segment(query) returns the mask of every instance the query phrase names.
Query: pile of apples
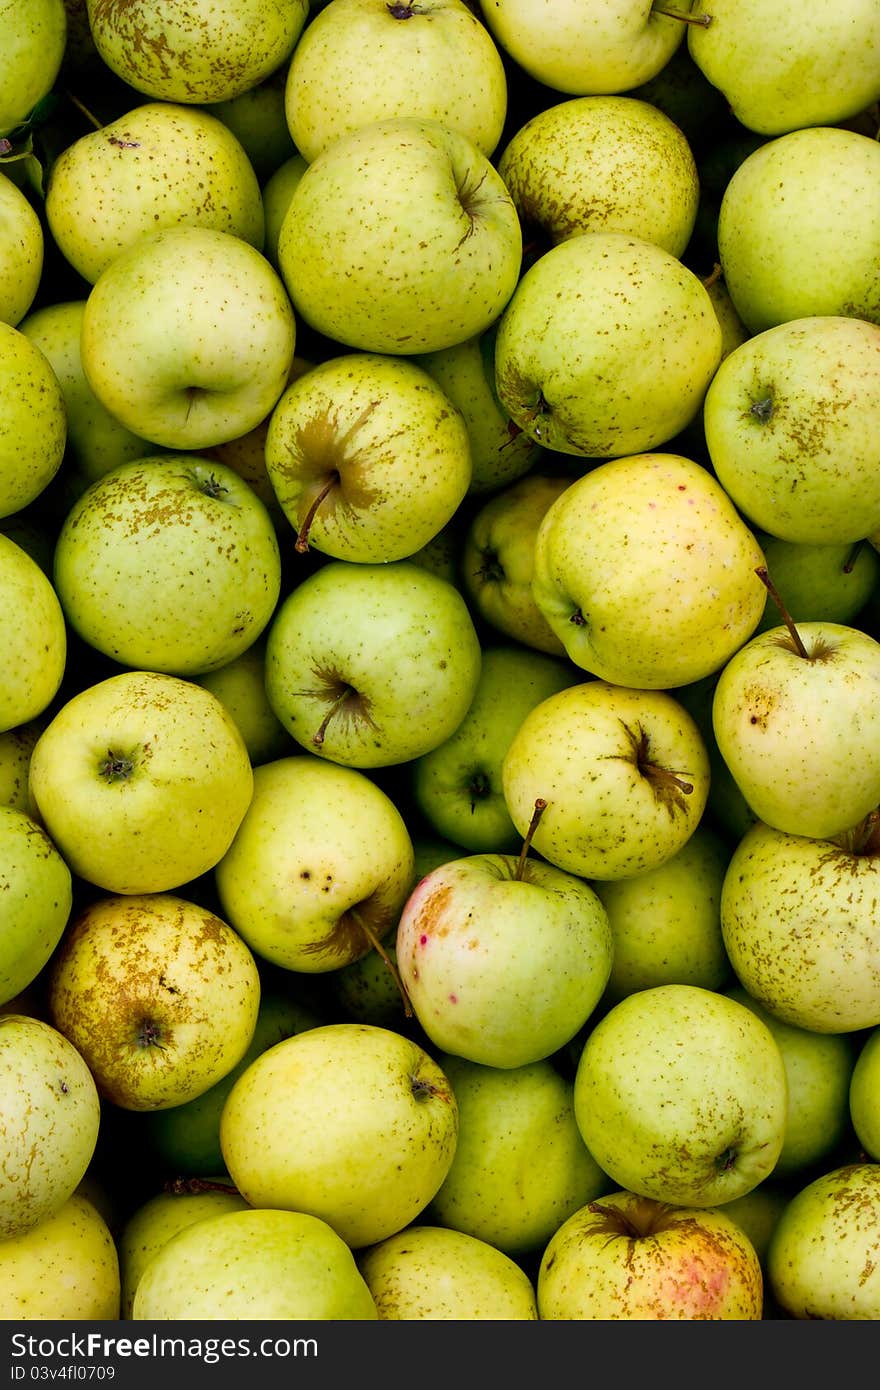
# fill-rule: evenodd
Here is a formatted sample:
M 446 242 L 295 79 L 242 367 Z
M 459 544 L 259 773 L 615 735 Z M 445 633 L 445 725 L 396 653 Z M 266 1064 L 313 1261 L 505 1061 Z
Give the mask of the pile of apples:
M 12 1320 L 346 1320 L 879 1319 L 880 1296 L 880 9 L 850 0 L 554 0 L 0 0 L 0 1314 Z

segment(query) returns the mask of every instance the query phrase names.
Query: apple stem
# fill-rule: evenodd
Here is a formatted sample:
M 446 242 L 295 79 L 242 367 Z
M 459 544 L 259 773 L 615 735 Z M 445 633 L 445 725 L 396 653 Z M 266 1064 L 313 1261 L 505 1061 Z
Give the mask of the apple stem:
M 712 16 L 704 13 L 694 14 L 671 7 L 654 4 L 652 8 L 653 12 L 659 14 L 691 24 L 706 28 L 712 24 Z
M 544 798 L 536 798 L 534 805 L 534 810 L 520 851 L 514 876 L 514 881 L 521 881 L 523 877 L 527 855 L 539 823 L 548 803 Z
M 65 94 L 68 99 L 85 117 L 96 130 L 103 130 L 103 123 L 96 118 L 92 113 L 69 89 L 65 89 Z
M 708 289 L 713 285 L 721 278 L 722 270 L 721 263 L 716 261 L 713 265 L 712 271 L 702 282 L 705 288 Z
M 865 539 L 860 539 L 854 543 L 843 565 L 842 570 L 843 574 L 851 574 L 861 551 L 867 542 Z
M 318 509 L 338 481 L 338 474 L 333 473 L 313 500 L 307 511 L 305 518 L 298 532 L 295 544 L 295 550 L 299 553 L 305 553 L 309 550 L 308 538 L 309 532 L 315 516 Z
M 179 1176 L 165 1181 L 164 1190 L 174 1195 L 197 1194 L 209 1191 L 218 1191 L 237 1195 L 238 1191 L 234 1184 L 197 1177 L 187 1177 Z
M 777 607 L 788 631 L 797 654 L 804 659 L 808 659 L 808 654 L 798 631 L 777 589 L 770 577 L 766 566 L 758 566 L 755 572 L 767 590 Z
M 641 762 L 638 767 L 642 773 L 649 773 L 659 780 L 671 783 L 685 794 L 690 795 L 694 789 L 694 783 L 685 780 L 669 770 L 649 762 Z
M 333 701 L 312 738 L 313 745 L 319 746 L 323 745 L 326 732 L 331 720 L 341 706 L 349 697 L 352 693 L 351 687 L 346 686 Z
M 402 998 L 405 1016 L 410 1019 L 413 1017 L 413 1009 L 405 986 L 393 961 L 380 940 L 368 925 L 356 908 L 350 908 L 350 913 L 372 946 L 378 953 L 392 977 Z

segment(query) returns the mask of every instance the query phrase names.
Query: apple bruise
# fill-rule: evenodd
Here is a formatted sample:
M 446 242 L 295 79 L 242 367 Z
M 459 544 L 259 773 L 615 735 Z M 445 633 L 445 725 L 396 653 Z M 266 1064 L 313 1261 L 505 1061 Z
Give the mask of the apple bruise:
M 348 428 L 342 430 L 337 414 L 329 410 L 316 414 L 296 430 L 293 444 L 286 446 L 292 461 L 288 467 L 279 462 L 279 474 L 289 481 L 294 492 L 298 490 L 296 551 L 307 553 L 311 529 L 320 508 L 323 517 L 334 518 L 337 510 L 355 524 L 359 513 L 367 510 L 381 495 L 367 483 L 366 466 L 359 459 L 355 441 L 357 433 L 379 405 L 379 401 L 370 401 Z
M 621 725 L 630 750 L 621 754 L 608 754 L 608 758 L 632 762 L 650 786 L 656 800 L 667 809 L 671 820 L 678 812 L 687 813 L 687 797 L 693 793 L 694 785 L 692 781 L 687 780 L 687 775 L 664 767 L 653 760 L 650 735 L 638 724 L 632 729 L 621 720 Z
M 326 706 L 325 711 L 310 741 L 317 748 L 322 747 L 329 727 L 334 718 L 355 725 L 364 725 L 378 733 L 378 728 L 371 715 L 371 701 L 348 682 L 345 676 L 335 667 L 322 668 L 313 666 L 312 671 L 317 683 L 315 687 L 292 692 L 297 696 L 312 699 Z

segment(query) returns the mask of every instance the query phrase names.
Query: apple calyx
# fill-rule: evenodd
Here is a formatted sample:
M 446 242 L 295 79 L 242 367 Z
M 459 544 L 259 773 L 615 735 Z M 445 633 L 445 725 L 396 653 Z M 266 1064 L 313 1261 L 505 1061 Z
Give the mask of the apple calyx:
M 493 549 L 486 549 L 481 552 L 481 559 L 476 573 L 478 578 L 487 583 L 500 583 L 506 579 L 506 572 L 501 562 L 497 551 Z
M 473 234 L 480 203 L 480 193 L 486 178 L 486 170 L 482 170 L 477 177 L 469 168 L 461 172 L 455 171 L 458 201 L 470 224 L 458 243 L 459 247 Z
M 693 14 L 671 6 L 652 4 L 652 12 L 678 20 L 682 22 L 706 28 L 710 27 L 714 19 L 711 15 L 703 13 Z
M 513 881 L 522 881 L 525 872 L 527 856 L 535 833 L 541 818 L 548 805 L 546 799 L 540 797 L 535 799 L 533 812 L 530 821 L 517 861 L 516 869 L 513 875 Z
M 763 565 L 756 568 L 755 572 L 767 590 L 778 609 L 788 632 L 792 649 L 799 656 L 806 659 L 827 655 L 827 649 L 819 650 L 817 645 L 812 654 L 808 653 L 795 624 L 769 574 L 767 567 Z
M 99 763 L 98 774 L 107 784 L 128 781 L 134 772 L 135 761 L 132 755 L 117 752 L 112 749 L 108 749 L 105 758 Z
M 296 553 L 306 553 L 309 548 L 309 533 L 316 514 L 320 506 L 340 480 L 339 473 L 334 471 L 315 496 L 308 508 L 304 519 L 298 530 L 295 545 Z
M 468 782 L 466 789 L 469 795 L 471 814 L 475 813 L 477 804 L 486 799 L 491 793 L 491 783 L 487 774 L 483 770 L 476 771 Z
M 161 1051 L 165 1049 L 162 1039 L 162 1029 L 153 1019 L 145 1018 L 140 1021 L 136 1031 L 135 1038 L 137 1046 L 142 1049 L 156 1048 Z
M 767 424 L 774 414 L 775 402 L 772 394 L 768 394 L 753 402 L 749 408 L 749 414 L 761 424 Z
M 420 7 L 411 3 L 386 3 L 386 9 L 390 16 L 397 20 L 406 20 L 422 12 Z
M 352 907 L 342 916 L 341 923 L 347 915 L 352 918 L 371 946 L 376 950 L 390 974 L 401 997 L 405 1015 L 409 1019 L 413 1018 L 414 1013 L 408 993 L 397 968 L 389 953 L 385 948 L 379 935 L 374 932 L 356 906 Z
M 228 493 L 229 489 L 219 481 L 213 472 L 206 475 L 196 472 L 194 477 L 198 490 L 208 497 L 218 499 Z
M 316 678 L 322 682 L 322 689 L 297 691 L 297 694 L 327 702 L 328 708 L 311 740 L 312 744 L 319 748 L 323 745 L 328 728 L 333 718 L 338 715 L 347 720 L 362 721 L 375 729 L 375 725 L 369 713 L 371 701 L 361 694 L 336 670 L 321 671 L 315 670 Z
M 623 724 L 624 731 L 631 747 L 631 753 L 611 756 L 623 758 L 633 762 L 642 776 L 650 783 L 656 799 L 665 805 L 671 817 L 678 811 L 685 811 L 687 807 L 687 797 L 694 792 L 694 784 L 682 775 L 653 761 L 649 735 L 639 726 L 634 730 Z

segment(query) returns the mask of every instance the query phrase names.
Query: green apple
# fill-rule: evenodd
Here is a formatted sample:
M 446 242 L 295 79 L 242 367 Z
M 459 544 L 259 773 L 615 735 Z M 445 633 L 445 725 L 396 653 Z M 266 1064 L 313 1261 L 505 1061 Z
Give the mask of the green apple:
M 880 1316 L 880 1166 L 876 1163 L 853 1163 L 834 1168 L 811 1180 L 790 1198 L 776 1225 L 767 1253 L 767 1276 L 772 1293 L 786 1318 L 805 1320 L 877 1320 Z
M 707 11 L 712 23 L 689 26 L 687 41 L 691 56 L 712 85 L 724 94 L 734 117 L 745 127 L 771 136 L 805 127 L 835 126 L 862 111 L 880 97 L 880 14 L 872 4 L 857 0 L 817 6 L 805 24 L 797 7 L 781 2 L 769 7 L 760 0 L 708 0 L 695 6 L 694 14 Z
M 236 0 L 189 0 L 185 7 L 175 6 L 170 14 L 165 0 L 127 0 L 120 6 L 116 0 L 87 0 L 88 19 L 95 46 L 103 62 L 129 86 L 154 98 L 173 103 L 201 104 L 229 100 L 264 80 L 287 60 L 310 14 L 307 0 Z
M 85 1196 L 75 1191 L 59 1209 L 22 1233 L 0 1240 L 0 1297 L 5 1317 L 15 1322 L 44 1321 L 64 1323 L 101 1321 L 114 1322 L 121 1317 L 121 1284 L 119 1260 L 114 1235 L 97 1207 Z
M 501 766 L 508 747 L 525 715 L 544 699 L 574 683 L 579 678 L 568 662 L 516 644 L 484 645 L 479 682 L 470 707 L 454 733 L 439 746 L 411 762 L 413 800 L 434 832 L 467 850 L 479 853 L 517 853 L 521 839 L 511 821 L 501 785 Z
M 308 166 L 308 161 L 296 150 L 269 175 L 262 187 L 265 227 L 264 254 L 277 271 L 279 267 L 278 256 L 278 243 L 282 224 L 295 189 Z
M 671 983 L 689 984 L 716 991 L 729 982 L 732 972 L 722 938 L 720 916 L 721 891 L 731 852 L 726 839 L 702 821 L 682 847 L 661 865 L 630 877 L 609 881 L 596 881 L 594 887 L 608 914 L 614 943 L 612 967 L 603 1002 L 611 1005 L 638 990 Z
M 286 969 L 315 974 L 334 970 L 359 958 L 393 929 L 410 887 L 413 869 L 413 849 L 409 831 L 393 799 L 363 772 L 303 752 L 255 767 L 253 797 L 232 843 L 213 871 L 221 907 L 228 920 L 259 958 Z
M 455 585 L 406 559 L 383 564 L 331 560 L 304 579 L 284 599 L 267 629 L 266 686 L 270 704 L 283 724 L 303 748 L 329 760 L 364 769 L 390 766 L 410 761 L 442 743 L 459 726 L 473 699 L 479 679 L 482 655 L 479 639 L 464 598 Z
M 271 708 L 265 688 L 265 631 L 250 646 L 226 664 L 195 676 L 194 681 L 215 695 L 228 710 L 240 731 L 253 766 L 292 754 L 297 751 L 292 739 Z
M 0 807 L 9 807 L 26 812 L 28 808 L 28 779 L 30 758 L 37 739 L 44 726 L 44 720 L 33 719 L 19 726 L 0 733 Z
M 375 1302 L 357 1268 L 353 1252 L 325 1221 L 301 1211 L 273 1210 L 228 1211 L 190 1223 L 159 1248 L 142 1273 L 132 1301 L 131 1321 L 267 1321 L 296 1322 L 377 1320 Z
M 359 1253 L 357 1263 L 376 1303 L 379 1320 L 462 1321 L 538 1320 L 535 1290 L 527 1273 L 500 1249 L 472 1235 L 446 1227 L 421 1224 L 396 1233 Z
M 89 291 L 82 325 L 81 356 L 85 376 L 99 401 L 131 431 L 169 449 L 197 450 L 243 435 L 266 417 L 286 386 L 293 359 L 296 331 L 293 310 L 279 275 L 257 249 L 237 236 L 214 228 L 177 225 L 144 236 L 115 256 Z
M 546 1244 L 537 1279 L 538 1314 L 542 1320 L 761 1320 L 763 1305 L 763 1277 L 757 1253 L 743 1230 L 722 1210 L 686 1203 L 670 1204 L 628 1191 L 613 1191 L 573 1213 Z
M 859 1046 L 850 1078 L 848 1101 L 850 1121 L 856 1136 L 863 1150 L 870 1159 L 880 1160 L 880 1023 L 871 1028 Z
M 846 315 L 876 323 L 880 318 L 880 294 L 875 271 L 880 250 L 880 219 L 877 214 L 877 189 L 880 178 L 880 142 L 858 132 L 826 124 L 784 134 L 763 143 L 741 162 L 726 185 L 718 213 L 718 253 L 727 288 L 739 316 L 751 334 L 803 317 Z
M 695 156 L 683 132 L 664 112 L 647 101 L 624 95 L 587 95 L 549 105 L 518 127 L 499 155 L 496 165 L 517 206 L 527 246 L 535 236 L 551 246 L 585 232 L 618 231 L 656 244 L 676 257 L 681 257 L 691 238 L 699 201 L 699 179 Z
M 581 1206 L 599 1197 L 611 1184 L 584 1144 L 574 1116 L 572 1081 L 548 1058 L 513 1068 L 489 1067 L 445 1052 L 437 1057 L 453 1088 L 459 1109 L 459 1137 L 452 1165 L 427 1210 L 427 1219 L 477 1237 L 519 1260 L 540 1254 L 558 1227 Z
M 526 715 L 509 746 L 502 765 L 502 786 L 512 821 L 521 835 L 527 834 L 538 798 L 547 803 L 532 840 L 535 851 L 553 864 L 573 874 L 596 880 L 624 878 L 655 868 L 681 850 L 696 829 L 706 807 L 710 770 L 706 746 L 692 715 L 667 691 L 631 689 L 592 679 L 570 687 L 544 700 Z
M 507 78 L 502 58 L 488 30 L 464 0 L 406 0 L 399 4 L 387 4 L 385 0 L 331 0 L 315 14 L 296 46 L 288 66 L 285 93 L 286 120 L 294 143 L 310 163 L 337 138 L 372 122 L 400 116 L 434 120 L 464 135 L 489 158 L 501 138 L 507 111 Z
M 876 438 L 880 425 L 880 324 L 860 318 L 829 314 L 791 320 L 751 336 L 724 359 L 709 386 L 703 408 L 705 438 L 716 477 L 739 511 L 754 525 L 785 541 L 814 545 L 840 545 L 861 540 L 880 527 L 880 485 L 876 465 Z
M 92 1073 L 79 1051 L 57 1028 L 40 1019 L 22 1014 L 2 1013 L 0 1021 L 0 1250 L 9 1238 L 19 1236 L 60 1212 L 86 1172 L 97 1145 L 101 1112 L 99 1094 Z
M 4 804 L 0 809 L 0 898 L 3 904 L 2 927 L 0 934 L 0 1003 L 7 1003 L 32 983 L 48 961 L 64 933 L 73 904 L 72 876 L 69 867 L 46 832 L 26 811 Z
M 765 560 L 757 540 L 716 478 L 698 463 L 677 453 L 637 454 L 600 463 L 570 484 L 548 509 L 535 536 L 533 586 L 534 599 L 575 665 L 606 681 L 642 689 L 667 689 L 687 685 L 721 668 L 752 634 L 764 609 L 766 592 L 755 571 Z
M 369 351 L 409 355 L 447 348 L 485 331 L 499 315 L 515 289 L 520 271 L 522 244 L 517 210 L 492 162 L 466 136 L 435 121 L 398 117 L 377 121 L 341 136 L 311 163 L 294 190 L 279 235 L 277 252 L 280 269 L 295 309 L 313 329 L 345 346 Z
M 67 34 L 67 18 L 64 0 L 29 0 L 25 5 L 19 0 L 0 0 L 0 28 L 3 34 L 3 48 L 0 65 L 0 137 L 8 136 L 29 117 L 34 108 L 53 88 L 64 57 Z
M 756 818 L 790 835 L 826 838 L 850 829 L 880 804 L 880 643 L 866 631 L 845 624 L 806 622 L 766 629 L 749 639 L 728 661 L 721 672 L 713 695 L 712 722 L 719 751 Z
M 494 363 L 498 395 L 516 425 L 542 446 L 569 455 L 594 458 L 620 456 L 658 448 L 685 427 L 698 412 L 721 355 L 721 329 L 706 287 L 693 271 L 661 246 L 620 231 L 598 231 L 565 240 L 541 255 L 523 274 L 500 317 Z
M 178 1106 L 204 1093 L 239 1063 L 254 1034 L 261 989 L 259 971 L 250 949 L 229 924 L 199 903 L 170 893 L 100 897 L 76 913 L 52 959 L 46 986 L 51 1023 L 70 1040 L 87 1062 L 102 1096 L 120 1108 L 138 1111 Z
M 243 147 L 262 188 L 282 163 L 298 154 L 293 143 L 287 122 L 285 108 L 285 87 L 289 63 L 285 60 L 267 77 L 227 100 L 207 105 L 207 111 L 221 120 Z
M 0 518 L 19 512 L 40 497 L 59 471 L 64 454 L 67 432 L 65 406 L 61 385 L 46 354 L 18 328 L 0 320 Z
M 0 230 L 4 251 L 3 261 L 0 267 L 0 320 L 14 327 L 18 326 L 32 305 L 39 286 L 44 264 L 44 240 L 43 225 L 35 208 L 23 191 L 4 173 L 0 171 Z
M 472 474 L 470 438 L 463 416 L 436 381 L 415 362 L 380 353 L 349 353 L 328 359 L 304 373 L 286 389 L 270 415 L 265 444 L 266 470 L 281 508 L 297 534 L 297 551 L 312 548 L 341 560 L 374 564 L 407 558 L 427 543 L 455 514 L 468 491 Z
M 718 748 L 712 723 L 712 702 L 720 671 L 711 675 L 676 689 L 675 694 L 695 720 L 706 745 L 710 764 L 710 783 L 706 809 L 706 820 L 734 845 L 757 819 L 734 779 Z
M 272 617 L 281 591 L 281 557 L 274 524 L 264 503 L 233 468 L 186 453 L 168 453 L 121 464 L 88 486 L 66 515 L 55 543 L 53 582 L 68 624 L 85 642 L 122 666 L 189 677 L 223 666 L 245 652 L 263 632 Z
M 458 1135 L 458 1112 L 454 1094 L 440 1066 L 419 1043 L 389 1029 L 343 1021 L 309 1029 L 275 1045 L 255 1059 L 233 1086 L 222 1112 L 220 1136 L 225 1165 L 236 1187 L 253 1206 L 306 1212 L 327 1222 L 353 1250 L 372 1244 L 408 1226 L 426 1208 L 449 1169 Z
M 624 1189 L 676 1206 L 715 1207 L 744 1194 L 762 1182 L 773 1170 L 784 1144 L 787 1099 L 785 1067 L 777 1042 L 765 1023 L 741 1003 L 718 992 L 686 984 L 668 984 L 632 993 L 612 1007 L 587 1035 L 574 1080 L 574 1112 L 585 1143 L 604 1171 Z
M 787 541 L 758 532 L 757 537 L 765 558 L 768 571 L 787 611 L 795 623 L 821 621 L 858 626 L 857 619 L 880 587 L 880 557 L 868 541 L 827 545 Z M 779 625 L 780 610 L 769 594 L 756 633 Z
M 3 680 L 0 684 L 0 732 L 10 731 L 30 722 L 49 710 L 64 678 L 68 645 L 66 624 L 60 602 L 51 581 L 31 555 L 7 535 L 0 533 L 0 623 L 2 627 L 5 656 Z
M 156 672 L 125 671 L 91 684 L 64 702 L 45 727 L 34 748 L 29 767 L 29 807 L 49 833 L 75 875 L 110 893 L 144 894 L 174 889 L 206 873 L 227 852 L 253 794 L 253 771 L 241 733 L 219 699 L 193 682 Z
M 142 104 L 68 144 L 51 167 L 45 192 L 45 213 L 49 229 L 61 254 L 86 282 L 92 285 L 115 257 L 145 234 L 178 225 L 206 227 L 237 235 L 260 251 L 264 248 L 265 220 L 261 192 L 254 169 L 239 141 L 219 118 L 200 108 L 161 101 Z
M 721 919 L 725 947 L 738 979 L 752 997 L 782 1021 L 814 1032 L 834 1034 L 853 1032 L 880 1024 L 880 950 L 876 930 L 876 907 L 880 885 L 880 847 L 875 814 L 862 827 L 831 839 L 789 834 L 759 822 L 749 829 L 733 851 L 722 890 Z
M 537 859 L 488 853 L 466 856 L 436 867 L 416 885 L 402 908 L 396 934 L 397 965 L 410 1002 L 424 1032 L 436 1047 L 490 1067 L 518 1067 L 553 1055 L 579 1032 L 598 1004 L 607 983 L 612 963 L 613 941 L 607 915 L 593 887 L 580 877 Z
M 777 1181 L 771 1176 L 747 1193 L 724 1204 L 721 1210 L 744 1230 L 759 1257 L 762 1267 L 762 1271 L 766 1271 L 766 1257 L 770 1239 L 780 1217 L 792 1194 L 790 1186 L 783 1182 Z M 764 1283 L 765 1307 L 769 1292 L 765 1279 Z

